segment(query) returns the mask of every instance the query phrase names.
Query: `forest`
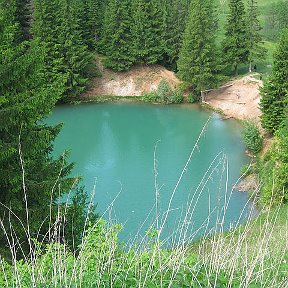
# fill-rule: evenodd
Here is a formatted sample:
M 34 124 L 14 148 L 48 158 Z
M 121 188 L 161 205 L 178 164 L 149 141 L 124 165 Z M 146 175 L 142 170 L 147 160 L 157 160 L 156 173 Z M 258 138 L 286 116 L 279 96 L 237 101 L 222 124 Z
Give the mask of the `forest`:
M 56 158 L 52 156 L 53 144 L 63 125 L 49 126 L 43 121 L 58 103 L 71 103 L 79 99 L 94 77 L 102 77 L 95 60 L 99 56 L 105 68 L 121 72 L 139 64 L 144 65 L 158 64 L 174 71 L 196 100 L 200 100 L 201 91 L 217 87 L 233 77 L 258 69 L 265 81 L 261 90 L 261 126 L 246 124 L 244 139 L 255 160 L 245 173 L 258 175 L 262 186 L 257 196 L 259 205 L 267 210 L 274 209 L 270 216 L 276 221 L 276 214 L 287 216 L 288 182 L 288 1 L 242 0 L 41 0 L 0 0 L 0 221 L 0 287 L 208 287 L 273 287 L 285 287 L 288 282 L 288 251 L 282 250 L 275 262 L 279 262 L 278 268 L 269 273 L 251 260 L 253 271 L 242 271 L 234 262 L 232 266 L 217 266 L 216 256 L 206 261 L 197 259 L 197 253 L 188 247 L 181 246 L 174 250 L 162 247 L 156 230 L 148 231 L 145 249 L 131 249 L 127 252 L 118 241 L 117 235 L 122 227 L 107 223 L 98 216 L 97 209 L 89 201 L 87 192 L 81 183 L 81 176 L 72 178 L 71 173 L 74 164 L 68 161 L 68 150 Z M 263 137 L 273 139 L 273 144 L 264 155 L 261 151 Z M 69 203 L 62 203 L 58 200 L 69 192 L 73 197 Z M 264 63 L 273 53 L 273 64 L 270 71 Z M 268 265 L 265 258 L 260 264 L 272 266 L 273 254 L 269 254 Z M 250 279 L 246 274 L 251 272 L 255 277 Z M 55 265 L 60 268 L 52 270 Z

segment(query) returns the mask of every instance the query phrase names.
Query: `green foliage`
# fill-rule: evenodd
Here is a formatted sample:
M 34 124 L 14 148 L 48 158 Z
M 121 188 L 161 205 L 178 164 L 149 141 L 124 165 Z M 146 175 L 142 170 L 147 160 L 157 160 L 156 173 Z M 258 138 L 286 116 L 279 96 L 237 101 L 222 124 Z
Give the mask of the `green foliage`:
M 250 120 L 247 120 L 243 122 L 243 128 L 242 133 L 244 141 L 249 151 L 253 153 L 255 155 L 262 150 L 263 141 L 263 137 L 262 137 L 260 132 L 257 126 L 254 122 Z
M 95 210 L 97 208 L 92 204 L 93 198 L 88 203 L 88 196 L 83 187 L 78 187 L 72 191 L 72 198 L 70 202 L 69 199 L 66 199 L 66 203 L 61 203 L 60 208 L 62 210 L 61 213 L 67 220 L 64 224 L 63 231 L 63 238 L 67 244 L 69 249 L 76 252 L 82 242 L 86 227 L 90 223 L 95 223 L 99 217 Z
M 275 132 L 280 126 L 282 122 L 286 117 L 285 110 L 287 106 L 288 96 L 288 29 L 284 29 L 280 37 L 278 46 L 274 55 L 274 64 L 272 73 L 268 80 L 264 84 L 263 88 L 261 90 L 261 98 L 260 105 L 262 113 L 262 126 L 266 129 L 271 132 Z
M 279 34 L 283 28 L 288 28 L 288 17 L 287 19 L 288 11 L 288 1 L 286 0 L 277 0 L 279 1 L 274 1 L 268 2 L 263 12 L 264 20 L 263 34 L 270 40 L 274 41 L 278 39 Z
M 188 96 L 188 102 L 191 103 L 195 103 L 199 101 L 199 97 L 196 95 L 192 93 L 189 93 Z
M 216 53 L 215 35 L 216 31 L 216 20 L 214 10 L 213 1 L 208 1 L 192 0 L 190 6 L 190 12 L 183 38 L 183 43 L 180 52 L 179 59 L 177 63 L 178 73 L 179 77 L 183 80 L 191 83 L 194 91 L 200 95 L 201 91 L 206 89 L 215 85 L 216 79 L 215 75 L 216 73 L 217 67 L 215 59 Z
M 246 164 L 242 166 L 240 171 L 240 175 L 245 175 L 245 177 L 251 175 L 253 172 L 253 166 L 252 168 L 251 164 Z
M 160 62 L 169 68 L 173 69 L 175 72 L 177 69 L 177 62 L 179 57 L 179 53 L 181 46 L 183 38 L 187 16 L 189 13 L 189 1 L 183 0 L 162 0 L 163 20 L 163 37 L 165 42 L 163 60 Z
M 34 37 L 40 41 L 45 48 L 45 66 L 48 79 L 52 82 L 57 78 L 61 78 L 63 82 L 64 90 L 62 94 L 62 99 L 68 101 L 76 97 L 85 90 L 88 79 L 87 78 L 87 72 L 90 72 L 88 68 L 92 60 L 92 55 L 89 53 L 81 38 L 81 30 L 79 31 L 75 12 L 76 7 L 72 5 L 70 1 L 64 0 L 40 1 L 34 1 L 35 8 L 33 26 Z
M 248 2 L 247 19 L 247 32 L 249 51 L 248 62 L 249 60 L 249 72 L 252 72 L 252 63 L 255 63 L 255 60 L 260 60 L 264 58 L 267 51 L 264 47 L 262 39 L 260 32 L 262 28 L 258 19 L 259 13 L 258 11 L 257 0 L 249 0 Z
M 92 51 L 98 48 L 98 42 L 100 37 L 100 33 L 102 26 L 102 7 L 104 0 L 101 5 L 100 0 L 73 0 L 69 4 L 77 8 L 73 12 L 73 16 L 76 20 L 77 24 L 77 29 L 81 36 L 83 42 L 88 48 L 88 49 Z
M 121 0 L 110 0 L 106 9 L 104 23 L 104 33 L 102 41 L 102 44 L 105 50 L 105 58 L 104 65 L 108 68 L 118 71 L 128 70 L 135 62 L 136 60 L 132 54 L 131 43 L 132 39 L 131 30 L 131 23 L 132 19 L 130 9 L 130 1 L 126 0 L 125 1 Z
M 143 96 L 144 101 L 151 102 L 155 102 L 169 104 L 175 103 L 173 104 L 178 104 L 183 102 L 183 93 L 182 93 L 176 89 L 171 89 L 166 79 L 162 79 L 164 80 L 161 80 L 158 86 L 156 91 L 153 91 L 149 93 L 145 93 Z
M 132 53 L 138 63 L 154 64 L 161 60 L 163 56 L 164 46 L 163 33 L 162 18 L 162 14 L 161 5 L 159 0 L 131 0 L 132 21 L 131 32 L 132 37 L 132 41 L 131 45 Z
M 223 60 L 229 69 L 233 69 L 236 76 L 238 73 L 238 68 L 239 64 L 247 62 L 249 54 L 249 47 L 247 31 L 246 16 L 244 4 L 242 0 L 229 0 L 229 13 L 227 19 L 225 38 L 222 44 L 223 48 Z
M 66 162 L 67 155 L 66 153 L 57 158 L 52 158 L 50 154 L 53 149 L 53 142 L 61 129 L 61 125 L 51 127 L 42 123 L 42 119 L 49 114 L 63 91 L 62 79 L 57 79 L 53 82 L 47 83 L 47 75 L 45 69 L 45 50 L 38 40 L 19 43 L 15 39 L 18 35 L 18 26 L 5 10 L 0 9 L 0 94 L 0 203 L 0 220 L 1 224 L 0 237 L 0 255 L 6 259 L 27 256 L 34 248 L 31 242 L 31 237 L 41 241 L 51 240 L 52 226 L 58 217 L 63 217 L 58 212 L 59 207 L 56 203 L 57 199 L 65 192 L 70 190 L 75 179 L 68 177 L 73 165 Z M 78 212 L 79 218 L 81 208 L 83 213 L 84 205 L 81 201 Z M 78 240 L 78 231 L 72 235 L 66 234 Z M 68 211 L 72 211 L 75 206 L 67 205 Z M 14 243 L 12 248 L 8 246 Z
M 260 198 L 263 205 L 274 205 L 280 203 L 284 203 L 288 201 L 288 180 L 287 178 L 288 172 L 288 123 L 287 118 L 284 122 L 282 127 L 277 131 L 274 145 L 270 149 L 266 154 L 264 159 L 260 162 L 259 167 L 261 179 L 263 183 L 260 193 Z
M 228 287 L 232 285 L 237 288 L 241 283 L 237 272 L 234 272 L 234 279 L 229 278 L 224 270 L 210 267 L 197 259 L 196 255 L 189 253 L 180 247 L 174 250 L 162 248 L 160 243 L 152 237 L 146 238 L 148 248 L 131 248 L 127 250 L 118 240 L 118 236 L 121 226 L 117 225 L 110 226 L 101 219 L 97 224 L 89 227 L 85 236 L 77 258 L 63 245 L 55 244 L 47 245 L 44 251 L 38 254 L 33 265 L 23 261 L 16 262 L 14 268 L 6 263 L 1 264 L 4 273 L 0 275 L 0 283 L 13 285 L 17 283 L 24 287 L 30 287 L 34 284 L 38 287 L 49 287 L 52 282 L 54 287 L 66 287 L 68 283 L 72 286 L 91 287 L 185 287 Z M 249 284 L 256 285 L 256 281 L 250 280 Z

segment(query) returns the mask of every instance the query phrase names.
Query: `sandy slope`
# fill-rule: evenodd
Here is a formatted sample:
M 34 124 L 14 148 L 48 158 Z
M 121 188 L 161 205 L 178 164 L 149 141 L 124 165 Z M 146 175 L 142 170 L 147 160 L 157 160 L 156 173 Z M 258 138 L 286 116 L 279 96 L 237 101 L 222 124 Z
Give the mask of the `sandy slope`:
M 141 96 L 145 92 L 149 92 L 153 90 L 157 89 L 158 85 L 162 79 L 166 79 L 171 87 L 175 87 L 180 81 L 173 72 L 169 71 L 163 67 L 159 65 L 137 65 L 132 68 L 126 72 L 115 72 L 111 70 L 107 69 L 100 69 L 103 76 L 99 78 L 95 78 L 92 84 L 90 89 L 83 95 L 84 97 L 95 96 Z
M 226 116 L 230 118 L 245 119 L 254 118 L 258 119 L 261 114 L 259 107 L 260 97 L 259 93 L 259 89 L 262 85 L 262 81 L 253 78 L 253 75 L 249 75 L 240 79 L 234 80 L 228 83 L 227 84 L 228 88 L 217 90 L 212 91 L 205 97 L 205 101 L 210 105 L 216 108 L 221 109 Z

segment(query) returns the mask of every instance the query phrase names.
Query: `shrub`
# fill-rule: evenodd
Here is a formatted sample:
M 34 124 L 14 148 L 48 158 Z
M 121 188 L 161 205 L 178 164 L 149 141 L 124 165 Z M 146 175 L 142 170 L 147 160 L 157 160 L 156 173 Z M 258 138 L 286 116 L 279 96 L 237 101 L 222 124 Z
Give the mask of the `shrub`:
M 254 122 L 250 120 L 247 120 L 243 122 L 243 129 L 242 133 L 244 141 L 249 151 L 255 155 L 256 154 L 261 151 L 263 143 L 263 138 L 257 126 Z
M 263 184 L 260 192 L 260 196 L 262 204 L 267 206 L 273 204 L 273 205 L 284 202 L 288 202 L 288 178 L 287 180 L 288 171 L 288 122 L 284 121 L 283 125 L 276 133 L 274 144 L 266 154 L 262 161 L 258 166 L 260 171 L 261 180 Z
M 170 104 L 175 103 L 177 104 L 182 103 L 183 99 L 183 93 L 182 93 L 178 90 L 174 90 L 170 87 L 168 82 L 166 79 L 162 79 L 158 86 L 156 91 L 148 92 L 149 93 L 144 93 L 143 98 L 144 101 L 151 102 L 161 103 Z
M 199 101 L 198 97 L 192 93 L 189 93 L 188 96 L 188 102 L 190 103 L 194 103 Z

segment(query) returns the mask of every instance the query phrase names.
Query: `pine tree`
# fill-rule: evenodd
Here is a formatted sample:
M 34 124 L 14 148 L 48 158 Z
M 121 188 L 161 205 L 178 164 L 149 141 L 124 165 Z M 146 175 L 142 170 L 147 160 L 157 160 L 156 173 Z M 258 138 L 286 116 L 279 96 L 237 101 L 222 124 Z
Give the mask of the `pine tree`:
M 260 32 L 262 28 L 261 27 L 258 18 L 258 13 L 257 0 L 249 0 L 248 4 L 247 19 L 248 42 L 249 44 L 249 54 L 248 58 L 249 64 L 249 72 L 252 72 L 252 63 L 256 60 L 262 59 L 265 55 L 266 51 L 263 45 L 262 38 L 262 37 L 259 32 Z
M 178 75 L 183 80 L 191 83 L 195 92 L 199 95 L 202 90 L 215 84 L 216 60 L 215 58 L 216 54 L 215 33 L 216 25 L 215 26 L 216 19 L 213 5 L 213 1 L 204 0 L 192 0 L 190 6 L 190 13 L 188 17 L 183 39 L 183 43 L 180 52 L 179 59 L 177 63 L 178 67 Z
M 132 0 L 132 16 L 133 20 L 132 25 L 132 44 L 133 54 L 137 62 L 142 63 L 150 64 L 154 64 L 163 59 L 164 48 L 163 29 L 161 4 L 160 0 Z
M 101 12 L 100 10 L 101 6 L 99 0 L 73 0 L 72 4 L 75 8 L 73 9 L 75 20 L 77 23 L 79 32 L 81 35 L 83 42 L 88 48 L 91 51 L 95 50 L 97 47 L 100 35 L 101 24 L 102 18 L 100 14 Z
M 65 88 L 61 99 L 68 101 L 76 97 L 85 90 L 87 84 L 89 72 L 90 72 L 88 68 L 91 66 L 92 58 L 91 54 L 87 50 L 87 48 L 82 41 L 80 32 L 78 28 L 77 20 L 74 16 L 73 6 L 69 0 L 35 0 L 34 3 L 35 7 L 33 27 L 35 38 L 45 45 L 46 49 L 46 53 L 45 60 L 48 77 L 52 81 L 60 76 L 63 80 Z
M 106 9 L 104 25 L 103 30 L 104 30 L 103 45 L 105 52 L 106 60 L 105 58 L 104 64 L 106 67 L 111 68 L 117 71 L 121 71 L 129 69 L 134 63 L 135 59 L 132 54 L 131 43 L 132 38 L 131 31 L 131 25 L 130 0 L 110 0 Z
M 262 126 L 269 131 L 274 132 L 278 130 L 284 118 L 287 118 L 288 96 L 288 30 L 287 28 L 283 30 L 280 36 L 278 46 L 275 52 L 274 57 L 274 62 L 272 74 L 264 84 L 263 88 L 261 90 L 261 98 L 260 105 L 262 113 Z
M 51 110 L 61 93 L 61 87 L 59 83 L 47 84 L 43 68 L 44 62 L 44 54 L 40 43 L 36 42 L 15 44 L 15 38 L 18 34 L 19 26 L 1 15 L 0 20 L 0 75 L 1 79 L 0 86 L 0 189 L 0 212 L 1 227 L 0 234 L 0 243 L 7 243 L 7 237 L 11 242 L 14 237 L 15 244 L 19 252 L 28 250 L 27 231 L 36 239 L 37 233 L 46 233 L 49 225 L 46 220 L 53 208 L 53 201 L 59 196 L 58 191 L 52 194 L 54 184 L 62 186 L 63 190 L 70 184 L 70 180 L 65 178 L 71 169 L 72 165 L 67 165 L 63 157 L 53 160 L 49 154 L 52 150 L 52 143 L 59 131 L 60 126 L 50 127 L 40 122 Z M 4 244 L 1 248 L 1 256 L 5 255 L 5 250 Z M 23 227 L 19 220 L 23 221 Z
M 185 0 L 162 0 L 163 14 L 163 34 L 164 32 L 163 39 L 165 40 L 164 51 L 164 59 L 163 61 L 164 65 L 175 70 L 177 69 L 176 64 L 179 57 L 179 53 L 182 42 L 187 17 L 189 9 L 189 1 Z
M 230 0 L 229 5 L 229 13 L 226 26 L 225 38 L 223 42 L 223 59 L 227 66 L 233 68 L 235 76 L 238 74 L 238 68 L 239 64 L 248 62 L 249 50 L 249 46 L 248 42 L 247 29 L 245 8 L 242 0 Z

